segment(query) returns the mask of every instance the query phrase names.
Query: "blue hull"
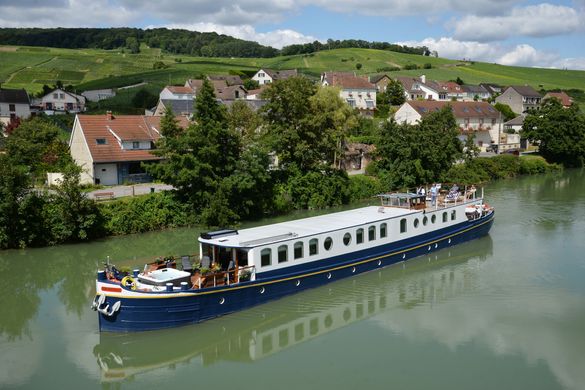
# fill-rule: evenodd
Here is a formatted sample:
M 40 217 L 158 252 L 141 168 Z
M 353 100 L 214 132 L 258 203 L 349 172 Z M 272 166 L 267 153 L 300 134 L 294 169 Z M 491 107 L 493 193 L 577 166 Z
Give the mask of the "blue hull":
M 163 297 L 158 293 L 146 293 L 144 298 L 131 298 L 107 297 L 106 302 L 111 306 L 117 301 L 121 301 L 121 309 L 111 317 L 98 313 L 100 331 L 119 332 L 145 331 L 175 327 L 199 322 L 244 309 L 308 289 L 320 286 L 344 278 L 383 267 L 484 236 L 489 233 L 496 213 L 492 212 L 483 218 L 473 221 L 467 221 L 454 226 L 402 241 L 336 257 L 303 266 L 288 267 L 285 273 L 278 271 L 259 274 L 256 281 L 199 290 L 194 295 L 192 290 L 185 293 L 177 293 L 171 297 Z

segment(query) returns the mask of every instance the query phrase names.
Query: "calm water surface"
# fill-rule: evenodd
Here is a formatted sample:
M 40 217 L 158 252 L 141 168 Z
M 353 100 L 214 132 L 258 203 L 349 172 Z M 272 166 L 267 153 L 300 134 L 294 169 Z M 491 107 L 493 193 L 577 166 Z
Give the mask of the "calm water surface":
M 345 280 L 212 321 L 178 329 L 127 335 L 97 333 L 97 314 L 88 308 L 94 295 L 95 266 L 109 254 L 116 265 L 136 265 L 157 255 L 197 252 L 197 229 L 185 229 L 109 239 L 93 243 L 40 249 L 0 252 L 0 388 L 38 389 L 61 388 L 147 389 L 162 386 L 188 388 L 295 389 L 301 387 L 327 389 L 385 388 L 416 389 L 585 389 L 585 171 L 569 171 L 556 175 L 532 177 L 492 184 L 486 189 L 488 200 L 498 211 L 490 236 L 399 265 Z

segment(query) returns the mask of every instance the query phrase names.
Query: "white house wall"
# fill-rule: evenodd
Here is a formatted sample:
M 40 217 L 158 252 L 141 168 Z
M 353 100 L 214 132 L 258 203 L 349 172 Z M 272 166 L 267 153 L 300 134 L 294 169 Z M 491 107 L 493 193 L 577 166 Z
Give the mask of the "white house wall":
M 10 103 L 0 103 L 0 117 L 10 118 L 10 115 L 13 114 L 22 119 L 28 119 L 31 115 L 30 106 L 27 104 L 13 103 L 15 107 L 14 106 L 14 111 L 10 111 Z
M 402 123 L 406 122 L 406 123 L 411 125 L 417 123 L 421 119 L 421 115 L 411 106 L 406 103 L 400 107 L 394 115 L 394 118 L 397 123 Z
M 268 84 L 273 82 L 273 80 L 265 71 L 261 69 L 251 78 L 256 81 L 257 81 L 259 85 L 263 85 Z
M 362 110 L 373 109 L 376 107 L 376 91 L 368 89 L 342 89 L 340 92 L 340 97 L 347 102 L 349 98 L 355 100 L 355 108 L 362 109 Z M 368 108 L 367 104 L 367 100 L 373 101 L 373 106 Z
M 69 144 L 70 153 L 74 161 L 82 170 L 80 180 L 82 184 L 94 184 L 94 177 L 93 160 L 92 158 L 82 130 L 77 118 L 75 120 Z

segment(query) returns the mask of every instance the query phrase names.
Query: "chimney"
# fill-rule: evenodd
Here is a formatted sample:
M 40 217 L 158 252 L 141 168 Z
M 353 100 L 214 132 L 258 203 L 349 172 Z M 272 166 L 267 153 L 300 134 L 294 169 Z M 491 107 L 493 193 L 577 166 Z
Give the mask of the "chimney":
M 113 120 L 114 116 L 113 118 L 112 111 L 108 110 L 107 112 L 106 110 L 106 119 L 109 120 Z
M 425 75 L 421 75 L 420 77 L 420 81 L 424 84 L 426 83 L 426 77 Z

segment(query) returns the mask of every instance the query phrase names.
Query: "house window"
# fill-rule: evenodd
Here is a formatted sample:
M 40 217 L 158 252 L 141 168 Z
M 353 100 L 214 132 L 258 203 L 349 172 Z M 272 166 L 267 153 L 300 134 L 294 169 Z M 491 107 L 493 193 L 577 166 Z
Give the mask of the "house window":
M 353 98 L 345 100 L 347 101 L 347 103 L 351 106 L 349 107 L 355 108 L 356 106 L 356 104 L 355 99 L 351 99 Z
M 317 255 L 318 253 L 318 239 L 311 239 L 309 242 L 309 254 L 310 256 Z
M 65 97 L 64 93 L 60 93 L 59 96 L 60 99 L 63 100 L 65 99 Z
M 303 257 L 303 252 L 304 246 L 303 242 L 299 241 L 294 244 L 294 259 L 298 259 Z
M 494 118 L 492 118 L 491 123 L 493 125 L 497 124 L 496 123 L 496 119 Z
M 324 246 L 325 250 L 330 250 L 332 246 L 333 241 L 332 241 L 331 237 L 327 237 L 324 242 Z
M 138 141 L 134 141 L 132 144 L 132 148 L 135 149 L 139 149 L 140 147 L 140 143 Z
M 58 95 L 59 97 L 58 93 L 53 93 L 53 97 L 54 99 L 58 99 Z
M 288 249 L 287 245 L 282 245 L 278 247 L 278 263 L 286 262 L 288 259 Z
M 387 225 L 386 223 L 382 223 L 380 226 L 380 238 L 385 238 L 387 235 Z
M 239 97 L 239 91 L 236 90 L 235 93 L 235 99 L 238 99 Z
M 99 145 L 105 145 L 106 143 L 106 139 L 104 138 L 100 138 L 96 139 L 96 144 Z
M 360 244 L 364 242 L 364 229 L 361 228 L 356 230 L 356 244 Z
M 374 101 L 372 100 L 365 100 L 367 108 L 372 109 L 374 108 Z
M 484 120 L 485 119 L 481 118 L 479 120 L 480 125 L 483 125 L 484 124 Z
M 440 94 L 439 95 L 439 100 L 445 100 L 447 99 L 447 95 L 443 93 L 442 93 Z
M 405 233 L 407 230 L 407 222 L 404 218 L 400 220 L 400 233 Z
M 265 73 L 258 73 L 258 77 L 261 78 L 265 77 Z
M 368 229 L 368 240 L 371 241 L 375 240 L 376 238 L 376 227 L 374 226 L 370 226 Z
M 263 267 L 272 265 L 271 264 L 271 249 L 267 248 L 261 251 L 261 266 Z
M 16 111 L 15 104 L 9 104 L 9 111 L 13 111 L 12 112 Z
M 344 245 L 348 246 L 351 242 L 351 234 L 349 233 L 345 233 L 344 238 L 343 236 L 343 241 Z

